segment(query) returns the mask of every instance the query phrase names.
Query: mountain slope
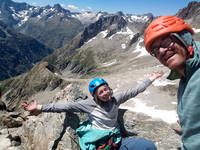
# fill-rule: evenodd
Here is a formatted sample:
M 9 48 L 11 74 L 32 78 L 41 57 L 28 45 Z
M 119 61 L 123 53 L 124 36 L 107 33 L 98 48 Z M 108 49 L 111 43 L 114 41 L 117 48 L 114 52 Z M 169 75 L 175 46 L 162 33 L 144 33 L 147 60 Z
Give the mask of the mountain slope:
M 50 47 L 55 48 L 59 48 L 61 47 L 73 38 L 80 32 L 83 30 L 83 26 L 81 22 L 78 19 L 71 17 L 70 11 L 64 9 L 58 4 L 57 4 L 52 7 L 47 6 L 45 7 L 40 8 L 36 11 L 32 13 L 27 21 L 22 25 L 16 28 L 20 30 L 20 32 L 25 33 L 23 34 L 29 35 L 37 39 L 41 42 Z
M 0 71 L 1 69 L 0 76 L 0 80 L 1 80 L 15 76 L 25 72 L 32 68 L 36 62 L 41 60 L 41 59 L 47 55 L 52 53 L 53 49 L 48 48 L 39 42 L 34 39 L 24 35 L 17 32 L 13 29 L 7 26 L 7 25 L 0 21 L 0 65 Z
M 193 27 L 200 28 L 200 2 L 194 1 L 192 2 L 190 2 L 186 7 L 179 10 L 176 15 L 181 18 L 182 18 L 188 21 Z
M 192 2 L 191 2 L 185 7 L 179 10 L 176 15 L 181 18 L 185 20 L 191 25 L 196 33 L 195 32 L 194 39 L 200 41 L 200 29 L 199 31 L 200 27 L 200 2 L 194 1 Z
M 103 63 L 115 61 L 118 63 L 124 59 L 124 57 L 128 57 L 132 60 L 131 56 L 136 58 L 137 54 L 132 52 L 136 48 L 141 46 L 142 40 L 141 38 L 147 23 L 153 19 L 153 17 L 151 14 L 143 15 L 128 15 L 110 14 L 100 18 L 98 21 L 91 24 L 85 28 L 83 32 L 82 32 L 77 36 L 68 44 L 61 49 L 58 50 L 48 58 L 49 63 L 53 64 L 62 70 L 71 70 L 72 73 L 85 74 L 91 73 L 98 72 L 102 70 Z

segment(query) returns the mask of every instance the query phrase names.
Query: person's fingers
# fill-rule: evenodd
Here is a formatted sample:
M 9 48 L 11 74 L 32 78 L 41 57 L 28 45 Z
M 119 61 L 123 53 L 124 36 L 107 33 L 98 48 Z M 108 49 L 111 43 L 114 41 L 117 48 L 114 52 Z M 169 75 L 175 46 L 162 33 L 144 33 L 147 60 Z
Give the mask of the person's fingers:
M 37 101 L 36 103 L 36 100 L 33 100 L 33 102 L 36 106 Z
M 28 105 L 27 107 L 27 105 L 22 105 L 23 109 L 26 110 L 27 110 Z
M 24 101 L 20 104 L 28 104 L 26 103 L 28 102 Z
M 31 105 L 36 105 L 36 100 L 31 100 Z
M 27 107 L 28 104 L 26 103 L 22 103 L 21 106 L 23 107 Z

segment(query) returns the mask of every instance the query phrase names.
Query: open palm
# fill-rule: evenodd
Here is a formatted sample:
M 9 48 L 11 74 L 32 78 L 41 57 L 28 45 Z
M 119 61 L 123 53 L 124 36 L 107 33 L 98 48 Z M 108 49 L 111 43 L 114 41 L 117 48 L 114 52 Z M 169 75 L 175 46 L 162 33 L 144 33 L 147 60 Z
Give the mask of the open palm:
M 29 105 L 27 102 L 24 102 L 21 104 L 24 109 L 28 111 L 33 111 L 37 110 L 37 103 L 34 99 Z

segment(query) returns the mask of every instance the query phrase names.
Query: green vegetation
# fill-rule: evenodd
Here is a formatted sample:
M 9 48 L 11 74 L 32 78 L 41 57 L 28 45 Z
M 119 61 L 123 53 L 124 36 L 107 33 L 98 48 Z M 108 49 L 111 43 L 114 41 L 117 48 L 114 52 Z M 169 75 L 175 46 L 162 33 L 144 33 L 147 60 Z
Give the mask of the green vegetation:
M 15 78 L 13 78 L 0 82 L 0 87 L 3 91 L 3 93 L 6 93 L 7 91 L 6 98 L 5 102 L 6 101 L 8 109 L 12 110 L 17 108 L 18 107 L 21 100 L 26 100 L 31 96 L 37 93 L 49 89 L 47 90 L 52 90 L 58 87 L 65 86 L 68 84 L 63 80 L 47 69 L 48 64 L 47 62 L 43 62 L 38 64 L 34 67 L 29 72 L 19 76 Z
M 84 50 L 79 52 L 72 58 L 71 63 L 75 65 L 75 69 L 73 70 L 76 74 L 76 72 L 79 73 L 77 72 L 84 74 L 89 74 L 93 73 L 95 68 L 96 68 L 96 64 L 93 51 L 88 49 L 86 50 Z

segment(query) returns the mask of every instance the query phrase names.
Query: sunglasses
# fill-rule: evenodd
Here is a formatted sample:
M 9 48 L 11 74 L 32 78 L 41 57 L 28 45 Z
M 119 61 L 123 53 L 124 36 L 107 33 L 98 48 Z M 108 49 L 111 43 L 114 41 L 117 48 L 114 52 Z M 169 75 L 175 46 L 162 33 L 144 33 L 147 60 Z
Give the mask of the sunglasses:
M 175 42 L 176 41 L 177 41 L 176 37 L 172 36 L 174 35 L 170 35 L 166 37 L 159 40 L 161 41 L 155 43 L 160 43 L 158 45 L 154 45 L 152 46 L 150 54 L 154 57 L 158 57 L 160 53 L 160 48 L 168 48 L 173 46 Z

